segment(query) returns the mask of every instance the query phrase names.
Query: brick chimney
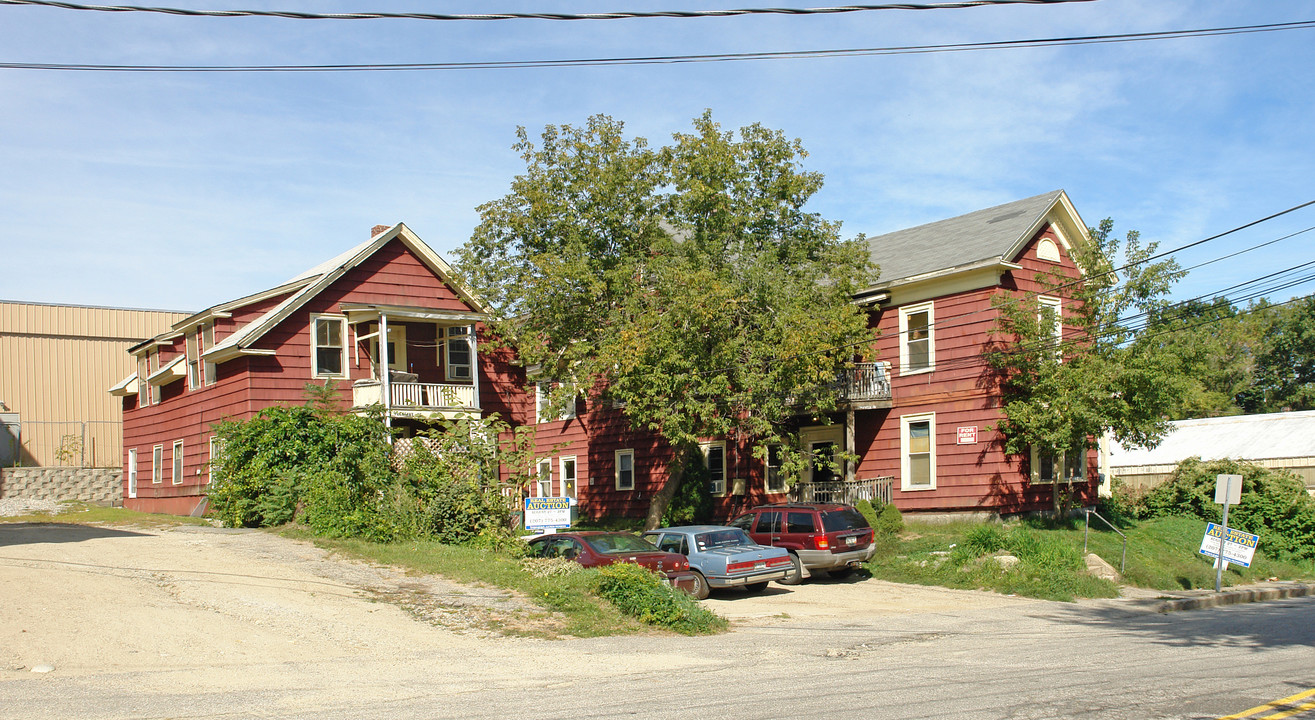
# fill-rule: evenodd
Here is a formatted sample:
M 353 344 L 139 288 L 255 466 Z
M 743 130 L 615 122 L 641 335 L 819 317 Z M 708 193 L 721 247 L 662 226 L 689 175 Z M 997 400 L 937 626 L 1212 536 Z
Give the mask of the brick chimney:
M 375 225 L 371 231 L 371 238 L 375 237 L 388 230 L 393 226 L 390 225 Z

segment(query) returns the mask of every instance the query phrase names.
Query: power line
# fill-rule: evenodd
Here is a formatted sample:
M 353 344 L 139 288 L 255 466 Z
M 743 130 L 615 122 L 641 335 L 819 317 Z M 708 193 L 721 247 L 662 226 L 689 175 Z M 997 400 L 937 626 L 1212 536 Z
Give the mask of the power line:
M 562 59 L 552 60 L 479 61 L 430 63 L 295 64 L 279 65 L 136 65 L 24 62 L 0 62 L 0 69 L 118 72 L 206 72 L 223 73 L 252 72 L 353 72 L 450 71 L 558 68 L 603 66 L 681 64 L 694 63 L 806 59 L 947 53 L 1134 42 L 1315 29 L 1315 20 L 1282 23 L 1139 33 L 1042 38 L 987 42 L 786 51 Z M 11 3 L 19 0 L 0 0 L 0 4 Z
M 441 21 L 476 21 L 529 19 L 562 21 L 667 18 L 689 19 L 754 15 L 787 15 L 791 16 L 837 14 L 889 10 L 926 10 L 963 9 L 972 7 L 1027 4 L 1042 5 L 1090 2 L 1095 0 L 968 0 L 940 3 L 900 3 L 866 4 L 808 8 L 754 8 L 689 11 L 625 11 L 594 13 L 521 13 L 517 12 L 466 14 L 364 12 L 358 13 L 314 13 L 291 11 L 209 10 L 122 5 L 90 5 L 52 0 L 0 0 L 1 5 L 37 6 L 73 10 L 122 13 L 133 12 L 195 17 L 258 17 L 303 20 L 352 20 L 397 19 Z

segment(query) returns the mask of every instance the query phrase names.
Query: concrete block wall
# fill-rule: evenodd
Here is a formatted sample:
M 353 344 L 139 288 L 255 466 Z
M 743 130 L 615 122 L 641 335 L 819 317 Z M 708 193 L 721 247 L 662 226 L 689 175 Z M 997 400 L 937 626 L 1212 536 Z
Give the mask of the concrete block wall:
M 25 467 L 0 469 L 0 498 L 23 498 L 58 501 L 77 500 L 106 505 L 119 505 L 122 499 L 122 470 L 114 468 Z

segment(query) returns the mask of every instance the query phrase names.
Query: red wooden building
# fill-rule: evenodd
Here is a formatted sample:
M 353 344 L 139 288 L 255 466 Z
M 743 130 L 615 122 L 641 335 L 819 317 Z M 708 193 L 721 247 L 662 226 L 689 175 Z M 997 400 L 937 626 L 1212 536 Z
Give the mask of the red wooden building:
M 305 384 L 330 382 L 338 388 L 343 405 L 359 408 L 382 403 L 389 423 L 405 429 L 435 418 L 464 413 L 511 415 L 507 400 L 523 393 L 516 371 L 478 348 L 484 307 L 452 280 L 451 268 L 403 224 L 375 227 L 370 240 L 270 290 L 213 306 L 175 323 L 169 331 L 131 348 L 138 370 L 110 390 L 123 399 L 124 506 L 144 511 L 189 514 L 202 509 L 214 445 L 211 424 L 223 419 L 247 419 L 268 405 L 303 403 Z
M 798 427 L 805 449 L 825 453 L 845 449 L 860 459 L 839 464 L 843 471 L 814 467 L 791 489 L 770 464 L 754 459 L 749 441 L 715 438 L 703 445 L 718 514 L 724 518 L 753 505 L 790 499 L 854 501 L 858 497 L 883 497 L 907 513 L 981 512 L 1007 514 L 1050 508 L 1053 482 L 1073 477 L 1084 501 L 1095 501 L 1094 453 L 1068 459 L 1039 447 L 1029 457 L 1007 456 L 992 426 L 999 419 L 1000 398 L 992 389 L 982 355 L 997 317 L 990 300 L 999 293 L 1037 293 L 1037 273 L 1056 270 L 1069 278 L 1081 277 L 1069 249 L 1088 240 L 1086 227 L 1063 190 L 868 239 L 873 258 L 881 267 L 881 281 L 855 296 L 880 332 L 871 354 L 874 359 L 842 372 L 843 411 L 830 418 L 831 423 Z M 546 417 L 536 411 L 539 476 L 533 495 L 573 495 L 585 516 L 643 516 L 652 495 L 665 479 L 671 449 L 650 434 L 631 430 L 622 409 L 580 399 L 570 417 Z M 1069 298 L 1041 296 L 1039 301 L 1067 314 Z

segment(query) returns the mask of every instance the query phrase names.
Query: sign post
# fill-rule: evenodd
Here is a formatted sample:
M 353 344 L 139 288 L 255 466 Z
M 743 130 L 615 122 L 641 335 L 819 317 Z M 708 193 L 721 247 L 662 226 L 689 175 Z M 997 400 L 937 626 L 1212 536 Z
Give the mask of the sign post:
M 1223 505 L 1221 526 L 1220 549 L 1216 565 L 1217 571 L 1216 576 L 1215 591 L 1220 593 L 1224 559 L 1224 544 L 1229 535 L 1228 522 L 1229 505 L 1239 503 L 1242 481 L 1242 476 L 1237 474 L 1218 474 L 1217 479 L 1217 484 L 1215 496 L 1215 502 Z

